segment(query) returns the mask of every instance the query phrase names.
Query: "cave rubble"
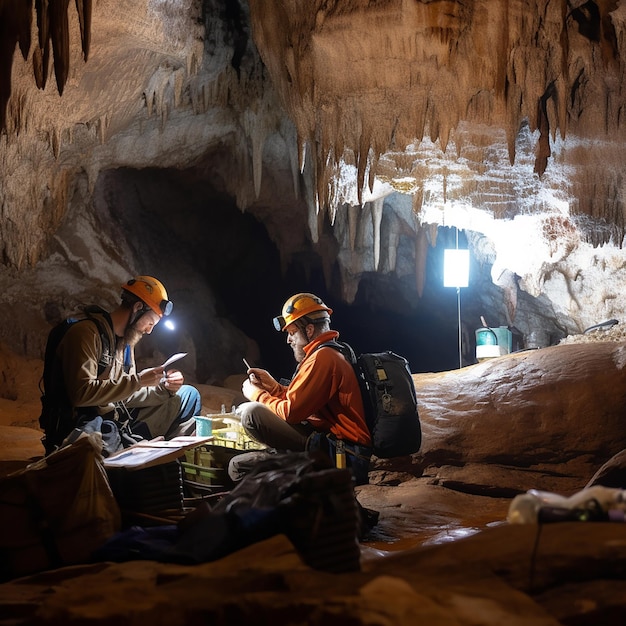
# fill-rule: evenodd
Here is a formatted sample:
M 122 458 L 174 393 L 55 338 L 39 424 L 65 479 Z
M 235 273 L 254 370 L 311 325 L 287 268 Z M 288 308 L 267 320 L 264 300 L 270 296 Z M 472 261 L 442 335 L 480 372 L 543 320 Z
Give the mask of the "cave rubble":
M 204 615 L 231 623 L 252 614 L 275 620 L 287 610 L 305 623 L 346 616 L 358 623 L 412 623 L 419 617 L 434 623 L 474 624 L 479 613 L 483 623 L 558 624 L 573 620 L 580 624 L 615 623 L 612 616 L 623 612 L 624 533 L 620 523 L 509 524 L 506 517 L 514 495 L 534 489 L 570 496 L 585 488 L 601 467 L 605 478 L 623 476 L 624 433 L 621 427 L 626 344 L 620 340 L 600 341 L 582 335 L 579 341 L 500 357 L 455 371 L 414 375 L 424 436 L 420 452 L 407 458 L 375 460 L 369 484 L 355 489 L 360 503 L 380 512 L 379 522 L 361 544 L 361 572 L 331 574 L 309 568 L 286 538 L 279 535 L 215 561 L 191 567 L 147 561 L 77 565 L 35 574 L 0 585 L 3 623 L 59 623 L 118 623 L 128 615 L 127 593 L 141 593 L 142 601 L 132 605 L 135 618 L 183 624 Z M 38 400 L 24 385 L 12 388 L 14 400 L 2 403 L 2 469 L 11 471 L 43 453 L 32 414 Z M 203 404 L 211 407 L 222 401 L 228 390 L 203 388 Z M 33 363 L 15 357 L 26 378 L 33 375 Z

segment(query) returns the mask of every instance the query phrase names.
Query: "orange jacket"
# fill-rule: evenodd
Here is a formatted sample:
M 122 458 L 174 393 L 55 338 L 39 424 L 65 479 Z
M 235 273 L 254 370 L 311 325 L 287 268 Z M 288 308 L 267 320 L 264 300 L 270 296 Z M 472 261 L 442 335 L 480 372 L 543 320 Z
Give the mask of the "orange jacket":
M 371 438 L 365 420 L 363 403 L 357 379 L 351 364 L 336 349 L 326 347 L 316 350 L 317 346 L 338 337 L 339 333 L 331 330 L 321 335 L 305 346 L 305 357 L 298 366 L 294 378 L 288 386 L 278 384 L 271 392 L 259 391 L 253 399 L 265 405 L 277 415 L 293 425 L 307 420 L 317 431 L 330 432 L 338 438 L 366 446 L 371 445 Z

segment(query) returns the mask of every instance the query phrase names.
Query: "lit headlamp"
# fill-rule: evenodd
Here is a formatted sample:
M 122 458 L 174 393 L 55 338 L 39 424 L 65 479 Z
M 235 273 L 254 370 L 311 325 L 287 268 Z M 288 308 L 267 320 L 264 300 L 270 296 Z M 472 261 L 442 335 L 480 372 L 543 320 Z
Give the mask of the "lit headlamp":
M 285 328 L 286 324 L 285 318 L 281 315 L 273 318 L 273 324 L 275 328 L 277 331 L 281 331 Z

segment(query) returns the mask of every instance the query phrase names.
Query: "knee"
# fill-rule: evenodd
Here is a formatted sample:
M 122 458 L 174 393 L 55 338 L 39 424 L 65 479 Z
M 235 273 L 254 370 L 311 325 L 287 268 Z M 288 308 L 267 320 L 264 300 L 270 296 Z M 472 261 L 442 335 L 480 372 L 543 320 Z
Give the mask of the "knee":
M 185 384 L 186 385 L 182 385 L 178 392 L 178 395 L 188 402 L 192 403 L 199 408 L 201 405 L 201 396 L 198 390 L 194 386 Z
M 253 429 L 256 423 L 254 418 L 251 413 L 246 412 L 241 415 L 241 423 L 243 428 L 247 430 Z
M 258 424 L 258 420 L 254 410 L 259 403 L 253 402 L 247 402 L 240 405 L 239 406 L 236 411 L 240 418 L 242 427 L 246 430 L 254 430 Z

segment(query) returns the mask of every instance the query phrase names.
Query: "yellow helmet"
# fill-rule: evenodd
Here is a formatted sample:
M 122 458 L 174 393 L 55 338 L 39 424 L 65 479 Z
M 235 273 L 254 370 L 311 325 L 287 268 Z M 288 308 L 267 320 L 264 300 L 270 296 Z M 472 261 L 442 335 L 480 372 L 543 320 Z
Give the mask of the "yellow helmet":
M 161 282 L 154 277 L 146 276 L 136 276 L 128 281 L 126 284 L 122 285 L 122 289 L 134 295 L 142 301 L 160 317 L 169 316 L 173 308 L 173 303 L 169 300 L 165 288 Z
M 281 331 L 297 320 L 305 316 L 313 321 L 330 317 L 333 310 L 326 306 L 320 298 L 310 293 L 300 293 L 292 296 L 284 303 L 282 310 L 282 315 L 274 318 L 273 321 L 276 330 Z

